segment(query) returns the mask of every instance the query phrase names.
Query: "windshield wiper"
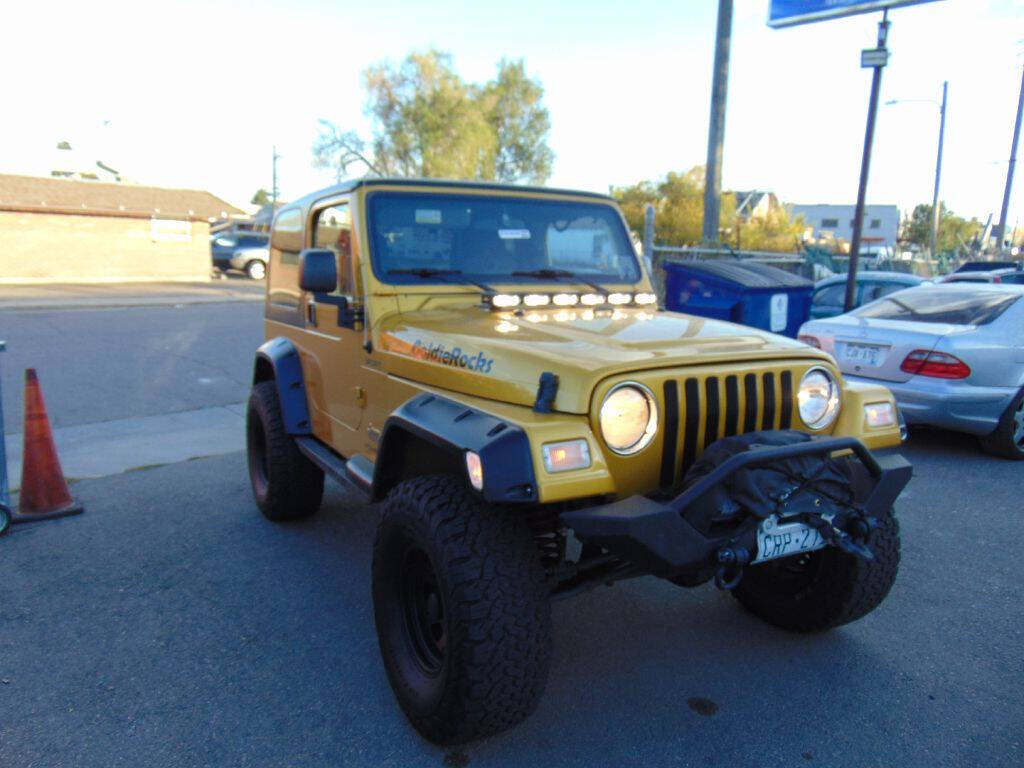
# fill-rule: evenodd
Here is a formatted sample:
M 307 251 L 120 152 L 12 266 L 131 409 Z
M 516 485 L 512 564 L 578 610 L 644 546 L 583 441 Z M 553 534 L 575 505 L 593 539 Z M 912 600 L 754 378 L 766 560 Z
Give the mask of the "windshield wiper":
M 425 278 L 438 277 L 442 279 L 463 274 L 461 270 L 451 269 L 423 268 L 404 268 L 402 269 L 391 269 L 387 270 L 387 274 L 392 275 L 410 275 Z M 497 294 L 496 290 L 487 284 L 464 277 L 462 281 L 446 281 L 452 284 L 469 283 L 478 287 L 490 294 Z
M 584 284 L 603 294 L 607 294 L 608 290 L 604 287 L 598 284 L 585 279 L 573 272 L 562 269 L 543 268 L 541 269 L 522 271 L 514 271 L 510 273 L 514 277 L 534 277 L 540 279 L 566 279 Z

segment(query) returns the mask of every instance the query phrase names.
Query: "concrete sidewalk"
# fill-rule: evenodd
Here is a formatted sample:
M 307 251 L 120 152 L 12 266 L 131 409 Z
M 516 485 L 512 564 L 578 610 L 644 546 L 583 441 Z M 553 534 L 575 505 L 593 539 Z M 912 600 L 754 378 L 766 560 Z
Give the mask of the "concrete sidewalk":
M 65 477 L 69 479 L 94 478 L 117 474 L 130 470 L 180 462 L 193 458 L 219 455 L 245 449 L 244 431 L 245 403 L 237 403 L 188 411 L 71 426 L 54 430 L 54 438 Z M 9 477 L 12 491 L 20 488 L 22 461 L 23 435 L 17 433 L 6 435 Z
M 258 302 L 264 300 L 265 286 L 264 282 L 229 277 L 201 283 L 143 283 L 47 284 L 0 284 L 0 311 L 52 310 L 57 309 L 101 309 L 118 307 L 183 305 L 234 302 Z

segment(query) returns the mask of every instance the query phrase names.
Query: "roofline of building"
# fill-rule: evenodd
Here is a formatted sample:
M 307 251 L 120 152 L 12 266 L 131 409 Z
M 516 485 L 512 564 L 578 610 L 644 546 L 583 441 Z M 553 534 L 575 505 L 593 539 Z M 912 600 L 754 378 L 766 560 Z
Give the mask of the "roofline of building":
M 153 219 L 212 223 L 224 219 L 223 217 L 204 217 L 191 213 L 169 211 L 149 212 L 115 209 L 57 206 L 32 206 L 0 203 L 0 212 L 46 214 L 71 215 L 134 219 Z
M 843 207 L 856 208 L 856 203 L 799 203 L 791 202 L 785 204 L 790 206 L 811 207 Z M 900 208 L 897 204 L 869 203 L 871 204 L 865 204 L 865 208 L 880 207 Z

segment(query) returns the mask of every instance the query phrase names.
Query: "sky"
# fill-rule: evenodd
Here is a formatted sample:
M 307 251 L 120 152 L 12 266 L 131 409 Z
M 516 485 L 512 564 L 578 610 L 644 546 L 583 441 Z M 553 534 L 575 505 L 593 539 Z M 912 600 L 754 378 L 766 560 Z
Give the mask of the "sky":
M 100 159 L 137 183 L 206 189 L 244 209 L 258 187 L 270 188 L 272 147 L 277 146 L 281 198 L 292 199 L 333 181 L 312 167 L 311 147 L 321 118 L 370 136 L 361 72 L 374 63 L 399 61 L 412 51 L 436 48 L 451 53 L 460 76 L 477 83 L 492 78 L 500 58 L 523 59 L 528 73 L 542 83 L 552 123 L 549 143 L 556 157 L 549 185 L 603 191 L 705 162 L 717 1 L 711 0 L 558 1 L 397 0 L 256 0 L 244 4 L 210 0 L 178 0 L 172 3 L 60 0 L 46 3 L 19 3 L 6 9 L 0 33 L 0 70 L 6 74 L 0 118 L 0 173 L 48 174 L 58 141 L 69 141 L 82 157 Z M 881 100 L 901 100 L 879 108 L 867 203 L 899 205 L 903 211 L 932 200 L 942 80 L 950 82 L 941 195 L 953 212 L 970 217 L 999 216 L 1024 58 L 1024 0 L 941 0 L 891 11 L 890 64 L 883 73 Z M 860 49 L 874 47 L 879 12 L 775 31 L 767 26 L 768 0 L 735 0 L 723 167 L 723 188 L 773 190 L 785 203 L 854 203 L 856 196 L 872 71 L 859 68 Z M 1007 223 L 1024 222 L 1024 178 L 1018 178 Z

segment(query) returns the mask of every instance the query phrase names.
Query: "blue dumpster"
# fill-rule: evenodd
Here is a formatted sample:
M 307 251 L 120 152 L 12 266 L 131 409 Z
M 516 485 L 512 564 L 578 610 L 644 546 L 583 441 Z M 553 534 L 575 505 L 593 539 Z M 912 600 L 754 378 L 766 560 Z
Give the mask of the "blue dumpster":
M 665 307 L 670 310 L 735 322 L 795 338 L 799 328 L 809 317 L 813 283 L 807 279 L 765 264 L 735 260 L 665 262 L 666 286 Z

